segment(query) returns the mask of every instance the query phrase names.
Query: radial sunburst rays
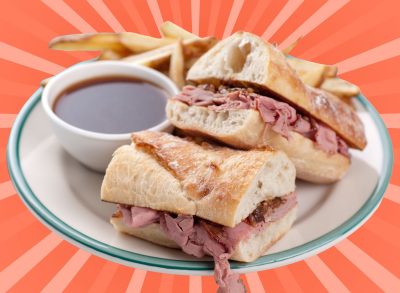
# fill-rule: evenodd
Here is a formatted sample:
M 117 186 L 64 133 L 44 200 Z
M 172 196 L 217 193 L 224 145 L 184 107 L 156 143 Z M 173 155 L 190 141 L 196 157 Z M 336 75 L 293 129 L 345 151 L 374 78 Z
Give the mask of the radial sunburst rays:
M 252 272 L 254 273 L 248 273 L 245 275 L 249 286 L 250 292 L 265 292 L 265 291 L 259 276 L 257 272 Z
M 201 293 L 202 291 L 202 286 L 201 277 L 199 276 L 189 276 L 189 292 L 192 293 Z
M 72 25 L 78 30 L 83 33 L 93 33 L 97 31 L 88 23 L 76 12 L 67 4 L 64 1 L 60 0 L 43 0 L 41 1 L 45 4 L 56 13 L 65 20 Z
M 82 250 L 78 250 L 68 261 L 57 273 L 48 283 L 42 291 L 42 293 L 62 292 L 67 286 L 71 281 L 86 262 L 90 256 L 90 253 Z
M 104 21 L 116 32 L 121 32 L 125 31 L 125 29 L 113 14 L 104 2 L 105 1 L 99 0 L 88 0 L 88 2 Z
M 261 36 L 266 40 L 269 40 L 274 34 L 296 10 L 304 1 L 302 0 L 289 0 L 270 24 L 265 31 Z
M 192 32 L 197 35 L 199 35 L 200 29 L 200 0 L 191 0 L 191 10 L 192 28 Z
M 141 15 L 136 7 L 135 7 L 133 2 L 129 1 L 121 1 L 121 4 L 127 13 L 130 18 L 132 23 L 134 24 L 137 29 L 138 32 L 140 33 L 149 35 L 150 33 Z
M 314 256 L 305 260 L 305 262 L 315 275 L 316 275 L 328 292 L 351 292 L 347 288 L 341 281 L 330 269 L 318 256 Z
M 0 114 L 0 128 L 11 128 L 12 125 L 16 117 L 16 114 Z
M 365 32 L 378 25 L 379 25 L 388 18 L 388 14 L 394 15 L 396 12 L 393 10 L 388 9 L 388 7 L 381 5 L 377 7 L 370 8 L 366 13 L 358 15 L 357 14 L 353 16 L 353 20 L 345 26 L 339 26 L 332 34 L 326 35 L 321 39 L 302 51 L 299 55 L 299 57 L 310 59 L 314 59 L 323 54 L 329 50 L 333 50 L 342 44 L 351 40 L 361 33 Z
M 158 5 L 157 0 L 149 0 L 147 1 L 151 12 L 154 20 L 158 28 L 163 22 L 163 18 L 160 9 Z
M 93 281 L 92 285 L 88 291 L 88 292 L 93 293 L 100 292 L 106 288 L 108 287 L 118 268 L 118 264 L 110 262 L 106 262 L 100 271 L 96 276 L 95 280 Z
M 400 113 L 396 113 L 392 114 L 392 113 L 390 114 L 381 114 L 382 117 L 388 129 L 389 128 L 400 128 Z
M 26 51 L 0 41 L 0 55 L 2 59 L 38 70 L 48 73 L 53 75 L 56 74 L 64 69 L 64 67 L 45 59 L 32 54 Z
M 349 2 L 349 0 L 329 0 L 323 5 L 309 18 L 292 33 L 280 44 L 280 48 L 285 48 L 295 41 L 298 38 L 306 35 L 324 21 Z
M 273 1 L 261 1 L 254 3 L 242 0 L 230 0 L 220 4 L 210 0 L 175 1 L 163 2 L 159 0 L 119 1 L 90 0 L 85 3 L 74 0 L 42 0 L 40 4 L 29 3 L 29 9 L 36 8 L 38 14 L 60 18 L 58 27 L 49 26 L 45 17 L 34 17 L 35 11 L 13 8 L 15 16 L 9 13 L 6 8 L 0 11 L 0 21 L 5 21 L 11 30 L 14 26 L 22 35 L 18 37 L 28 39 L 33 37 L 45 47 L 50 38 L 60 33 L 75 33 L 71 28 L 83 33 L 109 29 L 115 31 L 134 31 L 154 35 L 158 34 L 155 27 L 167 20 L 171 20 L 198 34 L 216 34 L 226 36 L 238 29 L 254 31 Z M 369 241 L 374 241 L 387 248 L 387 254 L 399 248 L 396 238 L 400 228 L 393 214 L 398 213 L 400 205 L 400 186 L 390 183 L 381 209 L 392 214 L 377 213 L 356 235 L 371 235 L 367 244 L 361 237 L 343 241 L 327 252 L 309 258 L 305 261 L 269 271 L 245 274 L 244 279 L 251 292 L 277 291 L 292 292 L 319 290 L 341 292 L 358 291 L 365 283 L 373 291 L 400 291 L 399 270 L 389 271 L 394 267 L 378 254 L 372 253 Z M 283 40 L 279 45 L 284 48 L 302 35 L 306 40 L 309 35 L 318 36 L 319 41 L 299 48 L 300 56 L 317 60 L 321 56 L 336 56 L 341 74 L 346 72 L 346 77 L 356 77 L 355 72 L 365 68 L 381 68 L 382 64 L 400 54 L 400 38 L 384 39 L 377 35 L 369 36 L 376 39 L 375 46 L 365 46 L 351 56 L 334 52 L 344 44 L 350 45 L 355 37 L 379 26 L 388 18 L 392 18 L 396 10 L 388 8 L 386 3 L 379 3 L 351 19 L 337 17 L 339 11 L 345 11 L 350 5 L 348 0 L 330 0 L 313 6 L 301 0 L 288 0 L 261 31 L 263 38 L 270 39 L 278 35 Z M 54 268 L 42 288 L 45 292 L 67 291 L 65 292 L 110 291 L 112 287 L 117 292 L 141 292 L 146 289 L 155 292 L 184 292 L 199 293 L 216 289 L 212 277 L 162 275 L 139 269 L 131 269 L 97 258 L 82 250 L 75 249 L 61 266 Z M 25 209 L 15 206 L 16 196 L 11 181 L 6 180 L 0 183 L 0 204 L 14 211 L 4 211 L 0 218 L 1 235 L 0 243 L 9 245 L 19 238 L 27 240 L 28 235 L 37 235 L 24 253 L 22 244 L 12 251 L 14 259 L 2 260 L 3 269 L 0 274 L 0 292 L 15 288 L 22 288 L 35 276 L 32 272 L 64 243 L 58 236 L 45 230 Z M 0 43 L 0 57 L 8 64 L 2 69 L 15 70 L 20 74 L 0 72 L 2 95 L 8 97 L 6 103 L 18 106 L 17 99 L 32 92 L 44 74 L 55 74 L 64 69 L 54 56 L 46 58 L 38 56 L 30 46 L 23 46 L 10 38 Z M 359 84 L 362 90 L 376 97 L 393 97 L 399 93 L 398 85 L 400 74 L 391 77 L 385 76 L 372 82 L 367 80 Z M 400 114 L 393 111 L 381 114 L 388 128 L 395 130 L 400 128 Z M 5 112 L 0 107 L 0 131 L 6 131 L 11 127 L 17 112 Z M 299 16 L 300 11 L 311 16 L 283 37 L 281 28 Z M 320 27 L 328 20 L 337 23 L 337 30 L 327 35 Z M 62 55 L 69 56 L 68 60 L 89 58 L 90 54 L 66 53 Z M 251 12 L 248 16 L 240 13 L 246 8 Z M 7 140 L 1 140 L 0 147 L 5 148 Z M 395 65 L 388 63 L 388 67 L 394 69 Z M 23 66 L 34 70 L 22 70 Z M 395 139 L 395 151 L 399 147 Z M 351 278 L 344 272 L 351 272 Z
M 58 245 L 62 242 L 62 239 L 54 234 L 55 233 L 51 233 L 43 239 L 30 249 L 27 251 L 1 272 L 0 273 L 0 292 L 5 292 L 9 289 L 36 265 L 50 252 Z
M 389 184 L 389 186 L 385 194 L 385 198 L 386 198 L 398 204 L 400 204 L 400 186 L 395 185 L 393 184 Z
M 244 0 L 234 0 L 229 16 L 228 20 L 225 27 L 223 35 L 224 38 L 228 36 L 232 33 L 234 26 L 239 15 L 241 9 L 244 3 Z
M 302 290 L 294 275 L 286 266 L 275 269 L 275 273 L 280 281 L 286 292 L 301 292 Z
M 385 292 L 396 292 L 400 290 L 400 279 L 387 270 L 381 265 L 357 246 L 349 240 L 345 239 L 335 246 L 346 258 L 347 258 L 354 264 L 375 283 Z
M 400 38 L 396 39 L 371 49 L 369 49 L 357 55 L 351 57 L 345 60 L 341 61 L 336 64 L 338 66 L 339 74 L 345 73 L 362 67 L 366 66 L 389 59 L 400 55 Z
M 35 222 L 35 218 L 31 215 L 29 211 L 25 210 L 23 212 L 15 214 L 0 223 L 0 231 L 3 231 L 0 235 L 0 244 L 2 244 L 24 230 L 26 228 L 30 226 L 31 224 Z
M 140 293 L 147 273 L 147 271 L 139 269 L 135 269 L 131 278 L 128 286 L 127 289 L 128 292 L 136 293 Z
M 390 244 L 400 250 L 400 242 L 392 235 L 400 235 L 400 227 L 396 226 L 396 225 L 384 220 L 377 215 L 369 220 L 367 224 L 363 226 L 363 228 L 374 234 L 377 237 Z M 397 188 L 400 192 L 400 187 L 395 186 L 391 184 L 388 190 L 385 195 L 385 199 L 390 199 L 388 195 L 392 194 L 390 188 Z M 400 200 L 399 196 L 396 197 Z M 398 192 L 397 195 L 400 195 Z
M 8 197 L 16 194 L 15 190 L 11 181 L 8 181 L 0 183 L 0 200 L 4 199 Z M 11 125 L 7 126 L 10 127 Z M 1 118 L 1 115 L 0 117 Z M 0 121 L 1 123 L 1 120 Z

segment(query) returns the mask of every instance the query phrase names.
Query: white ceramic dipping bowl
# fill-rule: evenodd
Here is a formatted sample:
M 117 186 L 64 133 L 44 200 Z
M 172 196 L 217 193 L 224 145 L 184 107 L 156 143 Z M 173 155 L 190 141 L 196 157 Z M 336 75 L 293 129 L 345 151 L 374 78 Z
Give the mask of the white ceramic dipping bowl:
M 52 78 L 46 86 L 42 95 L 42 105 L 46 114 L 52 125 L 54 133 L 60 143 L 68 153 L 89 168 L 100 172 L 104 172 L 110 160 L 115 149 L 122 145 L 130 143 L 130 133 L 116 134 L 110 134 L 94 132 L 78 128 L 69 124 L 57 116 L 53 110 L 53 104 L 58 96 L 67 88 L 82 81 L 104 77 L 117 76 L 121 76 L 135 78 L 151 82 L 166 91 L 168 97 L 176 95 L 179 91 L 175 84 L 167 77 L 156 70 L 141 66 L 125 63 L 118 61 L 98 61 L 96 62 L 84 63 L 69 68 Z M 169 132 L 173 129 L 167 119 L 161 122 L 148 130 Z M 145 98 L 142 103 L 146 103 Z

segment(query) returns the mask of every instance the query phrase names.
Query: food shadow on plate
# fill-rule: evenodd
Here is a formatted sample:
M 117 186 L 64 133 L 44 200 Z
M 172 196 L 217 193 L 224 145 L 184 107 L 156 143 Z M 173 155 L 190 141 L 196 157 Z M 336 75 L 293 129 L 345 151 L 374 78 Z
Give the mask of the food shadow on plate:
M 308 235 L 297 235 L 304 236 L 304 242 L 314 240 L 325 233 L 338 227 L 348 220 L 363 207 L 369 198 L 372 190 L 376 187 L 379 176 L 377 170 L 361 159 L 354 156 L 352 158 L 352 164 L 348 172 L 342 180 L 332 184 L 325 184 L 318 185 L 306 182 L 301 180 L 297 180 L 297 193 L 299 205 L 299 213 L 293 227 L 293 232 L 295 232 L 297 227 L 304 225 L 314 219 L 323 218 L 324 222 L 319 224 L 324 228 L 318 227 L 315 232 Z M 358 196 L 353 196 L 355 192 Z
M 100 190 L 104 174 L 90 169 L 79 162 L 75 159 L 63 149 L 60 154 L 62 164 L 61 167 L 65 176 L 65 180 L 72 192 L 73 196 L 78 198 L 81 203 L 99 217 L 108 221 L 109 218 L 115 210 L 115 204 L 108 203 L 100 201 Z

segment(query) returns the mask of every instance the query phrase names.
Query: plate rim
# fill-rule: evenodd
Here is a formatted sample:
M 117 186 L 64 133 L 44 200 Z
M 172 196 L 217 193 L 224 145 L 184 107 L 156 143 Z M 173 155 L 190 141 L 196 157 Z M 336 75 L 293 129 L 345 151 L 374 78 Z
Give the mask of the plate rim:
M 40 100 L 43 89 L 41 86 L 27 101 L 17 116 L 11 130 L 7 146 L 7 165 L 11 180 L 18 194 L 27 207 L 45 224 L 74 243 L 104 257 L 120 260 L 124 263 L 135 264 L 149 268 L 167 269 L 177 272 L 185 270 L 195 273 L 210 272 L 213 267 L 213 261 L 189 260 L 179 260 L 150 256 L 118 248 L 90 237 L 84 234 L 65 223 L 43 205 L 31 189 L 24 175 L 20 162 L 19 149 L 22 131 L 29 116 Z M 369 198 L 357 212 L 339 226 L 325 234 L 313 240 L 298 246 L 282 251 L 263 256 L 251 263 L 243 263 L 231 261 L 231 269 L 248 269 L 277 264 L 282 264 L 301 259 L 302 255 L 311 255 L 335 244 L 337 240 L 346 236 L 355 231 L 357 227 L 364 223 L 381 202 L 390 180 L 393 166 L 393 156 L 392 143 L 387 129 L 380 115 L 364 95 L 360 94 L 357 98 L 367 111 L 377 127 L 383 146 L 383 167 L 377 183 Z

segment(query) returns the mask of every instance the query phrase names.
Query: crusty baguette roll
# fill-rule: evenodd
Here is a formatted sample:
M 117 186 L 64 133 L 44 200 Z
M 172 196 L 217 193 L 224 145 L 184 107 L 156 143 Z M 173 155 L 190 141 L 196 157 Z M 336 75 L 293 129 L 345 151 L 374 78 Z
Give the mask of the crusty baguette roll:
M 353 148 L 364 149 L 366 143 L 363 124 L 351 107 L 337 98 L 321 90 L 315 89 L 304 84 L 287 62 L 284 54 L 271 44 L 267 43 L 257 36 L 246 32 L 238 32 L 218 43 L 206 53 L 192 66 L 187 75 L 187 79 L 197 84 L 210 83 L 216 85 L 223 83 L 235 86 L 250 87 L 276 95 L 286 102 L 329 126 Z
M 289 139 L 284 138 L 282 135 L 275 132 L 269 126 L 265 124 L 258 111 L 250 109 L 242 109 L 217 112 L 201 106 L 189 106 L 177 100 L 169 100 L 166 108 L 167 116 L 171 123 L 189 134 L 198 134 L 212 138 L 237 148 L 248 149 L 256 148 L 264 145 L 268 145 L 276 149 L 284 151 L 292 161 L 296 168 L 296 174 L 298 178 L 312 182 L 319 183 L 329 183 L 334 182 L 342 178 L 348 169 L 350 164 L 350 159 L 340 153 L 330 154 L 318 148 L 312 140 L 294 131 L 289 132 Z
M 249 215 L 260 202 L 271 198 L 287 195 L 295 190 L 295 168 L 284 152 L 265 149 L 246 151 L 235 150 L 224 147 L 215 146 L 205 143 L 199 144 L 165 133 L 145 131 L 132 134 L 134 144 L 120 147 L 114 154 L 106 172 L 101 189 L 101 199 L 105 201 L 150 208 L 180 214 L 194 215 L 225 226 L 234 227 Z
M 262 255 L 277 241 L 290 229 L 295 220 L 297 212 L 297 204 L 286 214 L 280 219 L 264 226 L 262 230 L 251 234 L 249 238 L 243 240 L 238 243 L 230 259 L 245 262 L 250 262 L 255 260 Z M 180 248 L 176 243 L 167 236 L 161 228 L 160 223 L 154 223 L 144 227 L 137 228 L 133 228 L 125 224 L 120 213 L 115 213 L 110 221 L 117 231 L 132 235 L 137 237 L 154 243 L 160 245 L 172 248 Z

